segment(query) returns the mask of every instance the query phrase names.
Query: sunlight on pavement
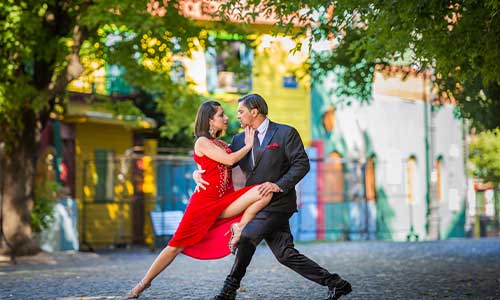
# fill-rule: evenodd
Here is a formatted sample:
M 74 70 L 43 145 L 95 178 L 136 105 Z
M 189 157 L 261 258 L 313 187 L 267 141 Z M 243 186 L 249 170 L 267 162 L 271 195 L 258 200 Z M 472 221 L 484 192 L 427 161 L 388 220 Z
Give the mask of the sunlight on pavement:
M 58 300 L 95 300 L 114 299 L 124 299 L 124 297 L 122 296 L 70 296 L 68 297 L 59 297 L 55 299 Z

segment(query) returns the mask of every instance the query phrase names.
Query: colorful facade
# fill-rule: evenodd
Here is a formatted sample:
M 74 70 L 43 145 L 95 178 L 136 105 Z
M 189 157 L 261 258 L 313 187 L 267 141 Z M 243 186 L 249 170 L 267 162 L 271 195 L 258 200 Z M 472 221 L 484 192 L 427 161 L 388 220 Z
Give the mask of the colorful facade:
M 214 48 L 203 49 L 200 45 L 192 51 L 192 58 L 179 58 L 179 62 L 182 62 L 186 79 L 197 84 L 195 89 L 201 93 L 224 102 L 233 103 L 233 108 L 236 112 L 238 98 L 244 94 L 252 92 L 261 94 L 269 104 L 269 117 L 275 121 L 289 124 L 296 127 L 306 144 L 310 144 L 311 134 L 310 78 L 306 70 L 302 69 L 302 63 L 309 58 L 306 50 L 299 51 L 292 55 L 289 51 L 295 47 L 295 42 L 288 37 L 273 37 L 267 34 L 256 34 L 252 36 L 253 42 L 256 46 L 255 50 L 250 49 L 238 40 L 240 36 L 218 36 L 213 32 L 214 39 L 231 44 L 230 50 L 218 54 Z M 235 74 L 226 70 L 221 57 L 237 56 L 241 63 L 247 66 L 250 70 L 250 75 L 241 79 Z
M 368 239 L 413 240 L 459 237 L 465 235 L 465 209 L 467 194 L 467 176 L 465 168 L 464 143 L 462 121 L 454 116 L 454 107 L 450 105 L 432 108 L 424 99 L 430 96 L 422 75 L 416 74 L 403 81 L 397 76 L 385 77 L 378 72 L 373 85 L 373 98 L 371 103 L 361 103 L 353 98 L 350 106 L 338 100 L 331 91 L 335 82 L 333 76 L 320 83 L 313 82 L 311 95 L 312 109 L 312 144 L 322 161 L 317 169 L 317 239 Z
M 241 62 L 251 66 L 251 78 L 242 81 L 247 85 L 235 82 L 233 74 L 228 74 L 217 65 L 218 54 L 209 49 L 204 54 L 198 53 L 193 61 L 187 62 L 186 75 L 196 81 L 200 92 L 234 103 L 241 93 L 254 92 L 261 94 L 268 102 L 270 119 L 292 125 L 298 129 L 311 157 L 312 170 L 299 187 L 301 211 L 293 219 L 295 233 L 303 240 L 371 239 L 408 240 L 444 238 L 464 236 L 466 189 L 466 173 L 464 167 L 464 141 L 462 121 L 454 117 L 454 106 L 431 107 L 427 101 L 431 97 L 429 81 L 420 74 L 413 74 L 403 81 L 400 74 L 386 76 L 376 73 L 371 103 L 363 103 L 351 98 L 352 105 L 341 104 L 334 95 L 335 81 L 332 74 L 323 82 L 312 82 L 308 75 L 300 75 L 300 64 L 309 58 L 306 51 L 293 55 L 288 51 L 296 45 L 291 39 L 260 34 L 255 37 L 255 50 L 251 54 L 239 44 L 238 49 Z
M 76 200 L 78 211 L 78 235 L 83 249 L 128 243 L 134 235 L 133 229 L 139 225 L 135 224 L 132 216 L 138 208 L 134 206 L 138 197 L 138 191 L 144 190 L 142 199 L 147 198 L 150 190 L 134 178 L 134 174 L 141 172 L 141 181 L 154 171 L 149 167 L 132 159 L 134 146 L 143 145 L 136 140 L 141 132 L 153 129 L 157 125 L 151 120 L 145 120 L 138 122 L 127 122 L 119 120 L 110 113 L 87 104 L 82 100 L 88 94 L 70 94 L 72 98 L 62 119 L 52 122 L 58 125 L 57 133 L 61 142 L 61 183 L 70 190 L 71 197 Z
M 291 54 L 297 43 L 288 37 L 274 37 L 267 34 L 264 26 L 256 26 L 256 31 L 251 37 L 255 48 L 250 48 L 237 36 L 209 33 L 215 40 L 227 42 L 231 46 L 221 53 L 210 47 L 205 49 L 195 42 L 190 57 L 174 57 L 175 75 L 195 83 L 198 92 L 232 104 L 236 111 L 236 101 L 243 94 L 253 92 L 261 94 L 268 102 L 270 120 L 291 125 L 298 129 L 311 159 L 311 170 L 298 186 L 300 212 L 292 218 L 292 228 L 297 240 L 350 240 L 363 239 L 416 240 L 464 236 L 465 206 L 467 195 L 462 121 L 455 118 L 450 105 L 432 109 L 429 104 L 429 87 L 422 75 L 414 74 L 404 81 L 398 75 L 386 77 L 376 73 L 371 103 L 361 103 L 353 98 L 350 106 L 341 104 L 334 95 L 335 79 L 331 73 L 323 82 L 313 82 L 301 64 L 309 59 L 308 50 L 303 49 Z M 153 243 L 148 215 L 149 210 L 183 210 L 194 188 L 190 175 L 195 166 L 189 158 L 181 159 L 157 155 L 155 141 L 142 141 L 140 145 L 150 144 L 140 157 L 129 156 L 126 160 L 121 160 L 137 142 L 135 132 L 154 127 L 147 122 L 131 127 L 103 112 L 96 112 L 83 105 L 74 104 L 63 121 L 71 128 L 74 138 L 75 160 L 75 195 L 80 208 L 80 233 L 82 242 L 97 246 L 136 242 Z M 120 68 L 106 66 L 92 73 L 93 78 L 82 78 L 73 82 L 69 90 L 90 93 L 130 93 L 127 86 L 119 80 Z M 229 56 L 233 56 L 250 69 L 249 75 L 241 76 L 230 72 L 223 62 Z

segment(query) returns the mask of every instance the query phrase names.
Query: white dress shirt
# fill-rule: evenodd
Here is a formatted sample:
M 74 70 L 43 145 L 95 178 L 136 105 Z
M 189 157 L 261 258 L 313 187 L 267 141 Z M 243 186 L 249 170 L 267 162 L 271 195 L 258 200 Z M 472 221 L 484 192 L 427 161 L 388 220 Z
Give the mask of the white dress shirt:
M 269 126 L 269 122 L 270 122 L 268 118 L 266 118 L 257 129 L 259 133 L 258 132 L 259 144 L 261 145 L 266 133 Z
M 261 145 L 266 133 L 269 126 L 269 120 L 267 117 L 256 130 L 258 130 L 258 134 L 257 136 L 259 141 L 259 145 Z M 254 166 L 255 164 L 255 159 L 253 150 L 253 148 L 251 152 L 252 154 L 252 162 Z

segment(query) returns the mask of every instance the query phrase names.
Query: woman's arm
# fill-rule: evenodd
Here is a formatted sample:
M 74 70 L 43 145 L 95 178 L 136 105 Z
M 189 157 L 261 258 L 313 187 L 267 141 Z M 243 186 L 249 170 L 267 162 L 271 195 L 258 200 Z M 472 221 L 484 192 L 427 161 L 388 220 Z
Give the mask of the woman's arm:
M 205 137 L 201 137 L 196 141 L 195 146 L 195 153 L 200 156 L 201 155 L 205 155 L 210 158 L 225 165 L 232 166 L 243 158 L 253 147 L 254 135 L 255 130 L 250 128 L 245 128 L 245 146 L 239 150 L 235 152 L 229 154 L 223 149 L 217 146 L 209 139 Z

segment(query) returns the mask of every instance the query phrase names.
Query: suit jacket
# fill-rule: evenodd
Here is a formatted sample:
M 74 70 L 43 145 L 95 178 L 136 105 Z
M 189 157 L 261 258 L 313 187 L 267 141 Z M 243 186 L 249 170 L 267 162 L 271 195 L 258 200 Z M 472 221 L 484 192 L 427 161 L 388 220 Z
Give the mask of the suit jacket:
M 252 167 L 252 155 L 250 151 L 238 164 L 242 170 L 246 177 L 246 185 L 260 184 L 266 182 L 272 182 L 277 184 L 284 192 L 275 193 L 270 203 L 263 211 L 290 213 L 297 211 L 295 186 L 306 174 L 310 170 L 309 160 L 300 137 L 296 129 L 287 125 L 270 122 L 268 129 L 259 149 L 254 152 L 255 156 L 255 166 Z M 234 136 L 230 147 L 232 151 L 236 151 L 240 149 L 244 146 L 244 131 Z

